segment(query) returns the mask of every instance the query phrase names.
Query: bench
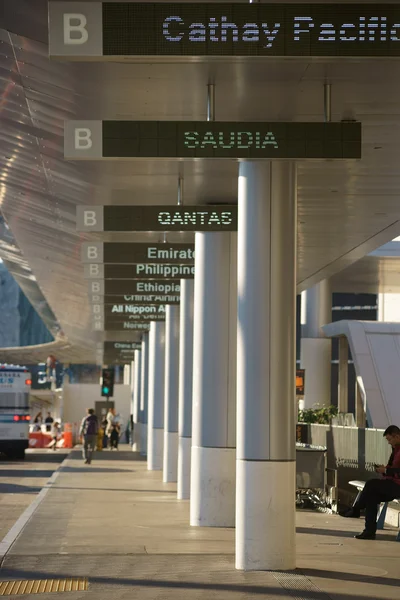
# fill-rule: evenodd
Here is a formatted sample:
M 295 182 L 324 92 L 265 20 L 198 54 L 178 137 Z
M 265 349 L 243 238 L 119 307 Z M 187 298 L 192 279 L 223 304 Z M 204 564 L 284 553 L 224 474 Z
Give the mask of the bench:
M 382 502 L 378 513 L 377 524 L 377 530 L 383 530 L 384 528 L 385 520 L 388 506 L 388 502 Z M 358 492 L 357 496 L 353 504 L 354 505 L 357 501 L 361 493 L 364 488 L 366 481 L 352 480 L 354 481 L 349 481 L 349 485 L 353 486 L 353 487 L 357 488 Z M 400 531 L 399 531 L 396 538 L 396 541 L 400 542 Z M 394 499 L 393 502 L 400 504 L 400 499 Z

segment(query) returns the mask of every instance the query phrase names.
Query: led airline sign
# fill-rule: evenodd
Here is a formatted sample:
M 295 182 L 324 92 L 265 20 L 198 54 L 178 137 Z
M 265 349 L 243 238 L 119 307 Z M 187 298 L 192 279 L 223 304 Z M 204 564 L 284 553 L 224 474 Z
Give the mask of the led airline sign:
M 166 205 L 162 206 L 150 205 L 138 206 L 134 205 L 118 206 L 91 206 L 77 205 L 77 231 L 94 232 L 108 231 L 112 232 L 149 231 L 237 231 L 237 205 L 173 206 Z M 194 263 L 194 246 L 190 244 L 151 244 L 147 246 L 143 244 L 134 244 L 133 246 L 143 245 L 143 251 L 130 252 L 130 257 L 142 258 L 139 262 L 182 263 Z M 102 262 L 106 255 L 108 245 L 116 247 L 120 244 L 104 244 L 104 253 L 93 249 L 95 245 L 91 244 L 92 250 L 89 256 L 95 256 L 95 260 L 85 259 L 91 262 Z M 133 262 L 129 257 L 120 262 Z
M 323 2 L 319 4 L 231 3 L 105 2 L 49 2 L 49 52 L 53 57 L 112 59 L 118 57 L 176 57 L 265 57 L 332 56 L 337 57 L 400 56 L 400 7 L 396 4 L 340 4 Z
M 121 158 L 142 159 L 300 159 L 306 160 L 323 159 L 361 159 L 361 124 L 357 122 L 284 122 L 172 121 L 66 121 L 64 131 L 64 155 L 67 160 L 89 159 L 93 160 Z

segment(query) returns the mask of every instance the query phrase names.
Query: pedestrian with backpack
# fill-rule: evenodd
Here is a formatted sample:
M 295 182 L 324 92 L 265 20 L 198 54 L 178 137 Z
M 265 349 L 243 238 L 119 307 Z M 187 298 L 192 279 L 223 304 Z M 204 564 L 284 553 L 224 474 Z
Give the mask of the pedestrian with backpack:
M 94 413 L 94 409 L 87 409 L 87 416 L 83 418 L 81 425 L 80 431 L 80 435 L 83 439 L 83 457 L 85 464 L 91 464 L 93 452 L 94 452 L 97 446 L 97 437 L 99 426 L 97 417 Z

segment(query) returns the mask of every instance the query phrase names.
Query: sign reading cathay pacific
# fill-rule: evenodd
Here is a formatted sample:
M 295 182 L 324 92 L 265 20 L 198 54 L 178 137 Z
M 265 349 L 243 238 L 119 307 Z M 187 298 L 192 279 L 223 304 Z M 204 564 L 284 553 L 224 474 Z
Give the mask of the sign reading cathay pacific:
M 400 8 L 398 4 L 371 3 L 367 4 L 339 4 L 326 2 L 297 4 L 200 3 L 188 2 L 177 3 L 129 2 L 51 2 L 49 4 L 49 56 L 71 59 L 94 58 L 101 60 L 134 57 L 168 57 L 172 58 L 187 57 L 321 57 L 325 56 L 344 57 L 383 57 L 400 55 Z
M 90 160 L 124 158 L 129 159 L 272 159 L 361 159 L 361 124 L 357 122 L 286 122 L 170 121 L 66 121 L 64 132 L 64 158 L 73 160 L 82 159 Z
M 186 206 L 170 205 L 161 206 L 149 205 L 137 206 L 133 205 L 119 206 L 91 206 L 77 205 L 77 231 L 92 232 L 110 231 L 108 232 L 156 231 L 237 231 L 237 205 L 222 205 Z M 194 258 L 194 246 L 190 244 L 132 244 L 132 246 L 144 246 L 142 251 L 127 253 L 127 258 L 119 262 L 132 262 L 132 256 L 143 259 L 137 262 L 153 261 L 163 263 L 192 263 Z M 86 255 L 91 262 L 110 262 L 105 260 L 108 247 L 126 246 L 119 244 L 104 244 L 104 254 L 100 248 L 95 252 L 93 243 L 91 253 Z M 93 261 L 89 259 L 92 255 L 98 257 Z

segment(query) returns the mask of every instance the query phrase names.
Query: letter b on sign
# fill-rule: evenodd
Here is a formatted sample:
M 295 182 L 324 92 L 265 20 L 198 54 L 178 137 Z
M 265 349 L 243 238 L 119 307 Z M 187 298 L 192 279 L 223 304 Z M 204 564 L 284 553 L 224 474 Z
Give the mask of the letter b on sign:
M 103 43 L 102 2 L 49 2 L 49 55 L 56 57 L 73 57 L 82 58 L 92 56 L 96 56 L 101 57 L 103 53 Z
M 102 159 L 102 121 L 66 121 L 64 124 L 64 157 L 67 159 Z
M 87 242 L 82 244 L 82 262 L 87 263 L 103 263 L 104 254 L 103 249 L 103 242 Z M 84 224 L 89 227 L 96 225 L 97 221 L 97 215 L 93 210 L 89 211 L 84 211 Z
M 99 232 L 104 231 L 104 206 L 93 206 L 77 205 L 77 231 L 88 231 Z M 103 243 L 93 243 L 89 242 L 84 244 L 82 250 L 82 260 L 85 262 L 103 262 Z M 97 250 L 98 258 L 92 257 L 92 256 Z

